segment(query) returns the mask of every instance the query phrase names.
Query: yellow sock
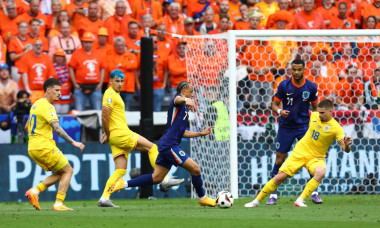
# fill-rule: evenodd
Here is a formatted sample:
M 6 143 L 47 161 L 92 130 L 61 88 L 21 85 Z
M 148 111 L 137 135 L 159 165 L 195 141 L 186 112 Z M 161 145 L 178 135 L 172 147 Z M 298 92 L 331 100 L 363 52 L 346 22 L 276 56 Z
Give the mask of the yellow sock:
M 119 177 L 123 177 L 126 173 L 126 169 L 116 169 L 114 173 L 111 175 L 107 181 L 107 182 L 102 195 L 103 198 L 110 198 L 111 193 L 108 193 L 108 189 L 114 184 Z
M 307 184 L 304 189 L 300 197 L 301 198 L 304 200 L 309 196 L 311 195 L 311 193 L 317 189 L 320 183 L 318 182 L 313 178 L 307 183 Z
M 277 186 L 272 178 L 264 187 L 260 192 L 258 196 L 255 198 L 259 201 L 260 201 L 270 194 L 275 191 L 275 190 L 278 186 L 278 184 Z
M 155 168 L 155 164 L 158 154 L 158 149 L 156 144 L 154 144 L 152 148 L 148 151 L 148 154 L 151 165 L 153 169 Z
M 40 183 L 36 186 L 36 190 L 40 193 L 45 191 L 47 188 L 47 186 L 42 182 Z
M 56 203 L 61 204 L 63 204 L 64 199 L 65 201 L 66 193 L 64 192 L 58 191 L 56 197 Z

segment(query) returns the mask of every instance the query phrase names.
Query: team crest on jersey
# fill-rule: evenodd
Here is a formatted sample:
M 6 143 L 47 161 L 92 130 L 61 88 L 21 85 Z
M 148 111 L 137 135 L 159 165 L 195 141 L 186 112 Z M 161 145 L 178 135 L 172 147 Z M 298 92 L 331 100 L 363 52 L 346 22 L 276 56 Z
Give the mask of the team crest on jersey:
M 310 95 L 310 92 L 306 91 L 303 91 L 302 96 L 303 99 L 308 99 Z
M 54 111 L 51 111 L 51 116 L 55 116 L 55 115 Z
M 179 153 L 181 156 L 185 156 L 185 152 L 183 151 L 179 151 Z
M 279 149 L 280 148 L 280 144 L 281 143 L 277 142 L 276 142 L 275 146 L 276 144 L 276 149 Z
M 112 100 L 112 98 L 108 98 L 107 101 L 108 104 L 111 104 Z
M 325 125 L 324 130 L 326 133 L 330 128 L 330 126 L 329 125 Z

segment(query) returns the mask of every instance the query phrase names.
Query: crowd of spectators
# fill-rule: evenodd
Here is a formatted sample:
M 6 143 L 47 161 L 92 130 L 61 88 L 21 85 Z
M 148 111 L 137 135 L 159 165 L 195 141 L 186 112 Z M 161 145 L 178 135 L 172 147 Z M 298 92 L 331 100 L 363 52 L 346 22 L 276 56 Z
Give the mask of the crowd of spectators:
M 149 0 L 40 0 L 0 0 L 0 63 L 10 65 L 10 75 L 9 79 L 2 72 L 0 87 L 0 96 L 5 97 L 0 107 L 0 113 L 8 113 L 15 102 L 15 91 L 24 90 L 29 94 L 32 102 L 43 96 L 42 82 L 50 77 L 55 77 L 62 81 L 62 98 L 55 104 L 58 114 L 68 114 L 70 110 L 101 109 L 102 94 L 108 86 L 110 71 L 117 69 L 122 70 L 126 76 L 121 94 L 126 110 L 131 110 L 131 102 L 138 97 L 140 86 L 140 49 L 141 37 L 145 36 L 145 28 L 149 28 L 153 41 L 153 50 L 154 111 L 161 111 L 165 94 L 174 95 L 177 84 L 192 74 L 200 91 L 212 85 L 221 86 L 218 79 L 227 69 L 227 49 L 225 41 L 209 39 L 202 43 L 196 43 L 187 48 L 189 40 L 176 38 L 173 34 L 188 36 L 225 33 L 230 30 L 293 29 L 380 29 L 380 0 L 297 0 Z M 317 84 L 321 99 L 334 99 L 339 108 L 356 109 L 363 107 L 378 108 L 380 103 L 379 93 L 380 87 L 380 43 L 373 42 L 373 38 L 369 37 L 358 43 L 324 43 L 320 42 L 308 43 L 289 41 L 239 40 L 237 44 L 237 63 L 245 72 L 238 84 L 243 87 L 239 91 L 239 107 L 269 109 L 272 95 L 280 81 L 290 76 L 288 63 L 294 58 L 302 58 L 307 63 L 305 76 Z M 193 58 L 196 64 L 186 67 L 186 56 Z M 198 102 L 208 102 L 201 98 Z

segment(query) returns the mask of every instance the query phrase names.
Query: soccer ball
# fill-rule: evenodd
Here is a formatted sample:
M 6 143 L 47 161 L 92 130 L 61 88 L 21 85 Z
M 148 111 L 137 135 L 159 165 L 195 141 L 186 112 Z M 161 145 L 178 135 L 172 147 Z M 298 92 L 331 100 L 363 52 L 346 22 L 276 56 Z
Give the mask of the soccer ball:
M 233 204 L 234 200 L 231 193 L 227 191 L 222 191 L 217 194 L 216 205 L 220 208 L 230 208 Z

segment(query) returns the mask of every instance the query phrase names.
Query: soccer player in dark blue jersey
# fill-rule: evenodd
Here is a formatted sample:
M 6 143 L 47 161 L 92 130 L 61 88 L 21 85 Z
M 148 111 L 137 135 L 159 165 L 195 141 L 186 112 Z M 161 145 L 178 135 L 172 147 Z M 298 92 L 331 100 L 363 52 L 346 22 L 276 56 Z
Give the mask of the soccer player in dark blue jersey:
M 279 127 L 275 147 L 276 145 L 276 160 L 272 172 L 272 178 L 278 173 L 279 169 L 284 162 L 287 154 L 291 147 L 295 139 L 300 140 L 305 134 L 307 132 L 310 118 L 309 113 L 310 103 L 313 111 L 316 111 L 318 99 L 317 88 L 315 84 L 304 77 L 305 67 L 305 62 L 300 59 L 296 59 L 291 63 L 292 77 L 281 82 L 274 97 L 272 104 L 272 110 L 280 115 Z M 277 192 L 275 191 L 270 196 L 267 205 L 275 205 L 277 200 Z M 314 203 L 323 203 L 316 192 L 313 195 L 312 199 Z
M 191 138 L 209 135 L 212 131 L 212 127 L 207 127 L 203 132 L 195 132 L 187 131 L 186 128 L 188 125 L 188 112 L 196 110 L 192 101 L 193 95 L 193 87 L 188 81 L 181 81 L 177 87 L 177 93 L 171 102 L 168 112 L 166 130 L 160 141 L 158 148 L 159 152 L 156 162 L 154 173 L 150 174 L 142 175 L 134 179 L 125 182 L 123 178 L 119 178 L 109 190 L 111 194 L 124 188 L 131 187 L 151 185 L 161 183 L 173 165 L 176 166 L 181 166 L 191 173 L 193 186 L 194 186 L 199 197 L 198 201 L 201 206 L 209 206 L 213 207 L 216 205 L 215 200 L 206 196 L 204 191 L 200 168 L 198 164 L 191 159 L 180 147 L 181 138 Z

